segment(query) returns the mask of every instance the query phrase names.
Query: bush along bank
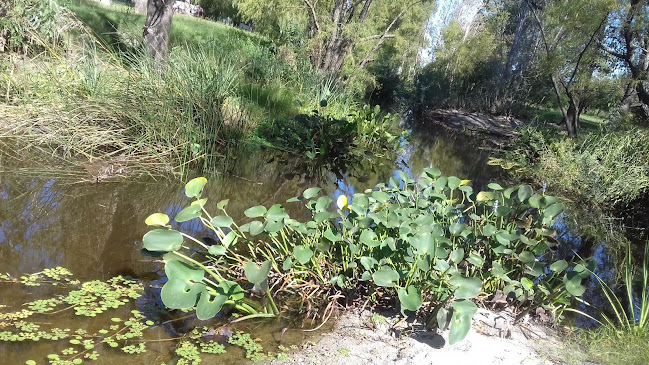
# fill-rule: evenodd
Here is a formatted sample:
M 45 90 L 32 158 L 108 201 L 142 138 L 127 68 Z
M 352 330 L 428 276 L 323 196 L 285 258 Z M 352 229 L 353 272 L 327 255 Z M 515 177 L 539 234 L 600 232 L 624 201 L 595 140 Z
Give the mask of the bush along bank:
M 350 197 L 340 196 L 332 209 L 333 200 L 322 193 L 320 188 L 309 188 L 299 196 L 288 200 L 287 204 L 302 203 L 311 213 L 311 219 L 303 223 L 291 218 L 280 204 L 250 207 L 244 213 L 251 221 L 238 225 L 227 213 L 228 200 L 214 204 L 201 196 L 206 178 L 197 178 L 186 184 L 185 194 L 195 200 L 173 218 L 178 223 L 196 219 L 215 233 L 221 243 L 210 246 L 173 228 L 167 215 L 155 212 L 145 222 L 154 228 L 143 237 L 144 249 L 165 253 L 165 269 L 168 279 L 161 292 L 163 302 L 170 308 L 186 309 L 194 308 L 199 319 L 209 319 L 226 307 L 233 307 L 247 318 L 272 317 L 279 314 L 278 302 L 298 299 L 300 304 L 292 307 L 303 308 L 308 303 L 332 308 L 325 298 L 360 297 L 364 301 L 383 301 L 404 313 L 417 312 L 426 315 L 428 327 L 450 328 L 450 344 L 458 343 L 467 335 L 477 307 L 473 299 L 501 295 L 517 303 L 523 314 L 541 306 L 560 319 L 573 298 L 581 296 L 585 290 L 580 281 L 591 274 L 587 264 L 553 259 L 548 246 L 554 220 L 564 209 L 557 198 L 535 191 L 526 184 L 505 189 L 497 184 L 489 184 L 489 191 L 474 192 L 467 180 L 442 176 L 438 169 L 426 169 L 416 180 L 401 171 L 399 179 L 391 178 L 390 182 Z M 197 249 L 204 252 L 204 260 L 189 254 Z M 312 291 L 314 282 L 320 291 Z M 315 292 L 329 295 L 308 295 Z
M 506 148 L 503 159 L 494 159 L 491 163 L 498 164 L 540 184 L 546 184 L 554 191 L 582 202 L 594 204 L 607 211 L 640 198 L 649 192 L 649 146 L 646 142 L 649 138 L 649 132 L 642 128 L 633 128 L 600 134 L 594 133 L 585 135 L 578 140 L 559 138 L 538 127 L 527 127 L 521 130 L 521 135 Z

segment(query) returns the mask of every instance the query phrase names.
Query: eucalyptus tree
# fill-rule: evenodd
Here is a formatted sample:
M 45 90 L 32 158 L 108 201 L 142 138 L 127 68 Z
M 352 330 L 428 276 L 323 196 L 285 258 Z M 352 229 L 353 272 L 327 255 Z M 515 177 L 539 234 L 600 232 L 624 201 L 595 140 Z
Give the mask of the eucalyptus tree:
M 364 68 L 372 62 L 389 41 L 397 42 L 401 39 L 422 36 L 424 23 L 434 5 L 432 0 L 410 0 L 403 2 L 397 2 L 385 0 L 272 0 L 261 2 L 254 0 L 238 0 L 236 3 L 242 16 L 252 21 L 268 33 L 278 34 L 282 32 L 282 27 L 288 23 L 301 25 L 308 40 L 312 65 L 329 74 L 339 73 L 350 55 L 357 67 Z M 411 24 L 415 24 L 421 32 L 412 32 Z M 404 50 L 409 42 L 404 42 Z
M 616 59 L 620 66 L 624 67 L 629 71 L 631 78 L 630 89 L 634 89 L 639 103 L 642 116 L 649 121 L 649 0 L 618 0 L 616 9 L 611 15 L 606 31 L 606 36 L 600 43 L 601 48 Z
M 602 55 L 597 46 L 604 38 L 606 25 L 615 4 L 615 0 L 526 0 L 537 24 L 542 45 L 541 73 L 543 77 L 547 77 L 551 83 L 568 132 L 569 137 L 577 137 L 579 128 L 579 118 L 584 106 L 582 96 L 588 92 L 589 82 L 597 68 L 597 64 Z

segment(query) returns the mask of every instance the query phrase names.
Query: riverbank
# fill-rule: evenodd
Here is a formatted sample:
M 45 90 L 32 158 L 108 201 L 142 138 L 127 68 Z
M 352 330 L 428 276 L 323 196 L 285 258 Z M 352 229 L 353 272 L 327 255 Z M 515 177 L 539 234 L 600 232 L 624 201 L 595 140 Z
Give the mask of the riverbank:
M 448 345 L 448 331 L 438 332 L 424 330 L 420 319 L 401 320 L 397 315 L 391 314 L 384 316 L 366 311 L 360 313 L 351 311 L 340 313 L 332 330 L 308 342 L 299 350 L 289 355 L 288 360 L 271 362 L 275 364 L 327 364 L 331 365 L 360 364 L 386 365 L 391 364 L 414 364 L 421 365 L 447 363 L 466 364 L 510 364 L 545 365 L 566 363 L 558 357 L 558 350 L 563 346 L 557 332 L 528 318 L 523 320 L 518 324 L 514 324 L 512 315 L 508 310 L 496 312 L 481 308 L 475 316 L 471 332 L 460 344 Z
M 524 125 L 524 122 L 515 118 L 507 116 L 493 116 L 488 114 L 452 109 L 426 109 L 418 113 L 418 119 L 425 123 L 431 123 L 441 127 L 451 133 L 462 133 L 485 139 L 488 142 L 493 145 L 500 146 L 504 145 L 506 141 L 518 135 L 518 129 Z

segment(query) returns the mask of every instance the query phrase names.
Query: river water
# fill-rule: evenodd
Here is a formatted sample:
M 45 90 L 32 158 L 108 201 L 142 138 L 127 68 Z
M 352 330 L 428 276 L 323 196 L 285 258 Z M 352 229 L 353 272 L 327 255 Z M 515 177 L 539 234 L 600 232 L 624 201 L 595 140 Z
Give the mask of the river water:
M 183 184 L 175 180 L 154 180 L 93 183 L 45 176 L 34 176 L 5 172 L 0 175 L 0 272 L 18 276 L 57 266 L 68 268 L 80 281 L 105 280 L 118 275 L 130 276 L 144 282 L 147 288 L 143 297 L 121 310 L 123 314 L 133 309 L 139 309 L 158 322 L 162 320 L 151 308 L 161 308 L 159 289 L 163 273 L 161 264 L 153 257 L 141 253 L 141 238 L 149 229 L 143 222 L 153 212 L 163 212 L 172 217 L 190 202 L 183 194 Z M 269 206 L 275 203 L 282 203 L 311 186 L 320 186 L 335 200 L 339 194 L 351 195 L 386 181 L 400 169 L 416 176 L 424 167 L 435 166 L 444 174 L 471 180 L 475 191 L 485 188 L 489 182 L 496 181 L 506 185 L 499 169 L 487 164 L 488 155 L 475 140 L 460 136 L 455 138 L 431 129 L 418 129 L 413 132 L 410 143 L 404 144 L 394 161 L 372 161 L 340 174 L 323 171 L 313 177 L 296 171 L 291 162 L 262 151 L 238 158 L 232 173 L 212 175 L 203 195 L 209 199 L 206 209 L 215 211 L 216 202 L 229 198 L 228 212 L 236 220 L 241 219 L 246 208 L 257 205 Z M 106 364 L 118 361 L 157 364 L 172 359 L 174 346 L 164 340 L 177 336 L 197 325 L 197 321 L 188 320 L 154 328 L 146 336 L 160 341 L 150 343 L 146 354 L 129 357 L 117 350 L 102 354 L 97 363 Z M 47 354 L 64 349 L 68 345 L 26 341 L 19 344 L 0 344 L 0 350 L 3 355 L 0 364 L 23 364 L 29 357 L 42 361 Z M 300 331 L 281 331 L 290 324 L 282 322 L 267 325 L 261 330 L 254 324 L 246 324 L 237 328 L 253 331 L 274 352 L 280 337 L 284 345 L 303 342 L 308 336 Z M 13 305 L 40 298 L 45 288 L 24 288 L 19 284 L 0 283 L 0 305 L 9 306 L 0 310 L 4 312 L 16 311 Z M 83 321 L 71 314 L 58 319 L 59 325 L 92 330 L 101 324 L 99 320 Z M 180 225 L 174 222 L 175 228 L 199 238 L 210 235 L 198 225 L 189 221 Z M 286 204 L 287 212 L 294 218 L 306 213 L 298 204 Z M 242 359 L 242 352 L 230 351 L 224 360 Z M 11 163 L 5 161 L 0 171 L 12 171 Z

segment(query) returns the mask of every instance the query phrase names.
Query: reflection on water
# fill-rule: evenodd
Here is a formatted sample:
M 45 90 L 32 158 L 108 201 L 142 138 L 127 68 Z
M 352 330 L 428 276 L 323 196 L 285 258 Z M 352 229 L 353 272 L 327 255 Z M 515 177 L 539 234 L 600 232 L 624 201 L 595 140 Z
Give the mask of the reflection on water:
M 47 177 L 27 177 L 0 173 L 0 265 L 2 272 L 19 275 L 57 266 L 67 267 L 80 280 L 104 280 L 117 275 L 128 275 L 140 279 L 149 284 L 144 296 L 131 306 L 120 310 L 126 313 L 135 307 L 153 318 L 160 305 L 159 293 L 161 266 L 155 259 L 141 254 L 141 238 L 148 230 L 144 223 L 146 217 L 153 212 L 163 212 L 172 217 L 189 203 L 178 181 L 150 181 L 83 184 Z M 216 203 L 223 199 L 229 199 L 228 213 L 236 220 L 243 220 L 243 211 L 250 206 L 281 203 L 312 186 L 320 186 L 335 199 L 340 194 L 352 195 L 386 181 L 400 169 L 416 176 L 424 167 L 435 166 L 445 174 L 470 179 L 475 190 L 484 188 L 496 174 L 496 169 L 486 164 L 487 154 L 478 149 L 472 141 L 438 138 L 430 131 L 413 134 L 411 143 L 404 145 L 393 162 L 367 161 L 360 166 L 355 166 L 341 176 L 327 171 L 313 178 L 297 172 L 289 163 L 262 153 L 237 160 L 236 176 L 212 176 L 204 194 L 209 200 L 206 204 L 208 211 L 216 211 Z M 42 342 L 12 345 L 0 344 L 0 350 L 21 356 L 7 361 L 21 363 L 25 352 L 45 355 L 54 351 L 52 345 Z M 39 288 L 23 292 L 13 290 L 0 283 L 0 304 L 16 303 L 41 298 Z M 168 342 L 153 342 L 141 363 L 160 363 L 169 359 L 171 347 Z M 198 237 L 209 235 L 197 221 L 180 224 L 173 222 L 175 228 Z M 178 335 L 179 329 L 167 326 L 155 329 L 153 337 L 162 340 Z M 287 323 L 274 323 L 258 335 L 272 341 Z M 308 212 L 298 204 L 285 204 L 288 214 L 298 218 Z M 102 362 L 131 361 L 117 350 L 113 355 L 100 358 Z M 300 331 L 288 331 L 284 338 L 287 342 L 303 340 L 304 336 Z M 90 321 L 89 330 L 106 323 L 106 316 Z M 63 317 L 62 322 L 72 321 L 73 315 Z M 0 170 L 9 170 L 5 164 Z

